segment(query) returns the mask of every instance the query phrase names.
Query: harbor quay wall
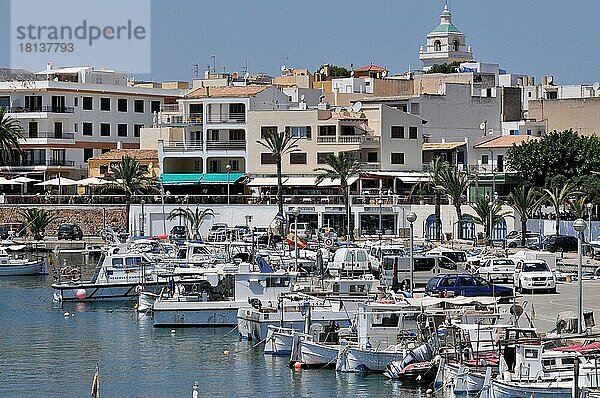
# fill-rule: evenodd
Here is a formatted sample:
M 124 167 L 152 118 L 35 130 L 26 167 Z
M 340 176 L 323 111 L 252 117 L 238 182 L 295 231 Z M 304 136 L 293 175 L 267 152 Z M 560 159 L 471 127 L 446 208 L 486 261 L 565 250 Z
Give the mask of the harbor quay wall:
M 41 205 L 2 205 L 0 208 L 0 223 L 5 223 L 21 221 L 23 219 L 19 212 L 28 208 L 42 208 L 47 210 L 55 219 L 45 231 L 45 235 L 49 237 L 56 236 L 59 225 L 63 223 L 72 223 L 80 226 L 85 236 L 99 236 L 104 228 L 108 226 L 125 226 L 125 206 L 103 206 L 99 205 L 93 206 Z

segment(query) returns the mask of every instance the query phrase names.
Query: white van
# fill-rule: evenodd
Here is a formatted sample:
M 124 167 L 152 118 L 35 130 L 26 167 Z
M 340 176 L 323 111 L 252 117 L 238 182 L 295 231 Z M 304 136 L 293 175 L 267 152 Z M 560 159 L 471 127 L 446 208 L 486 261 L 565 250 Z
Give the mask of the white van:
M 469 270 L 466 253 L 464 251 L 449 249 L 442 247 L 437 247 L 425 253 L 428 255 L 438 255 L 444 256 L 448 258 L 463 269 Z
M 370 247 L 369 252 L 370 260 L 372 264 L 372 270 L 380 273 L 382 270 L 382 260 L 387 257 L 392 256 L 406 256 L 405 251 L 403 246 L 397 245 L 384 244 L 380 246 L 378 245 L 374 245 Z
M 369 258 L 369 253 L 364 248 L 348 247 L 346 248 L 341 248 L 337 249 L 334 255 L 333 262 L 330 263 L 328 267 L 329 273 L 333 276 L 343 276 L 360 275 L 368 273 L 371 271 L 371 262 Z
M 426 256 L 413 256 L 414 268 L 413 272 L 414 280 L 414 286 L 425 286 L 430 279 L 435 276 L 441 274 L 453 274 L 457 273 L 457 264 L 450 259 L 444 256 L 431 254 Z M 382 272 L 380 278 L 382 284 L 395 288 L 400 287 L 407 289 L 410 285 L 410 257 L 394 256 L 389 256 L 384 258 Z M 394 270 L 396 273 L 398 286 L 393 286 L 393 280 Z
M 537 291 L 541 290 L 548 291 L 552 293 L 556 293 L 556 280 L 554 275 L 547 263 L 542 260 L 522 260 L 517 262 L 515 269 L 514 282 L 515 290 L 519 292 L 523 292 L 527 290 L 532 291 Z

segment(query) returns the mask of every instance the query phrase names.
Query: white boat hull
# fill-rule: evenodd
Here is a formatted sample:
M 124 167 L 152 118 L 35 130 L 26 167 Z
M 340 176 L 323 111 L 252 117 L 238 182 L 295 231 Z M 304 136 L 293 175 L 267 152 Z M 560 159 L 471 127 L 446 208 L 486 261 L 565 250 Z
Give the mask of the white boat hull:
M 323 366 L 335 366 L 339 351 L 339 345 L 327 345 L 307 340 L 301 340 L 299 343 L 300 362 L 310 367 Z
M 0 276 L 23 276 L 40 275 L 44 275 L 48 274 L 47 265 L 47 259 L 42 260 L 33 262 L 25 262 L 18 264 L 11 264 L 10 262 L 6 264 L 0 264 Z
M 293 331 L 285 329 L 281 330 L 280 328 L 276 327 L 269 327 L 268 330 L 264 349 L 264 353 L 270 355 L 290 355 L 292 349 L 293 339 Z
M 64 283 L 52 285 L 54 301 L 84 301 L 107 300 L 126 300 L 138 296 L 140 289 L 139 282 L 116 283 L 107 284 L 81 283 Z M 146 289 L 152 292 L 158 292 L 163 284 L 155 282 L 146 284 Z
M 567 382 L 559 382 L 553 381 L 534 383 L 521 383 L 517 381 L 510 381 L 510 382 L 494 379 L 491 382 L 492 397 L 497 398 L 529 398 L 533 397 L 538 398 L 571 398 L 573 393 L 573 381 Z
M 137 311 L 141 313 L 145 313 L 152 310 L 153 306 L 159 295 L 155 293 L 143 290 L 138 294 L 138 304 Z
M 404 350 L 392 351 L 381 351 L 341 345 L 339 351 L 336 364 L 336 370 L 343 372 L 363 372 L 367 371 L 376 372 L 383 372 L 388 364 L 393 361 L 399 361 L 403 359 L 406 354 Z
M 246 308 L 250 306 L 247 302 L 241 301 L 217 301 L 195 302 L 186 302 L 156 301 L 153 308 L 154 327 L 192 327 L 227 326 L 236 326 L 238 322 L 237 317 L 238 310 L 241 308 Z

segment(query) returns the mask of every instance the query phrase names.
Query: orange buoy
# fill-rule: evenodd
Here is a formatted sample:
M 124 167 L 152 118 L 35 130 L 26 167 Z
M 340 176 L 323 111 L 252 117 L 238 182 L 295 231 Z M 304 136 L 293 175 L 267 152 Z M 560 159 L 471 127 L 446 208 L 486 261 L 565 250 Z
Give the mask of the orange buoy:
M 295 362 L 294 365 L 294 370 L 301 370 L 302 368 L 302 363 L 300 362 Z

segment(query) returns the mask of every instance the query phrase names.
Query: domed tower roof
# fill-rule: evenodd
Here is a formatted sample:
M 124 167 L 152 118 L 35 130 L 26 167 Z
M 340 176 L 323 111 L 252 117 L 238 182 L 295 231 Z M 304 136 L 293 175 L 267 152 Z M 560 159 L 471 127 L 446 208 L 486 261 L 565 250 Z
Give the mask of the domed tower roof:
M 440 16 L 440 24 L 430 33 L 434 33 L 440 32 L 445 33 L 450 32 L 457 33 L 461 33 L 452 23 L 452 15 L 450 11 L 447 3 L 446 3 L 443 10 L 442 14 Z

